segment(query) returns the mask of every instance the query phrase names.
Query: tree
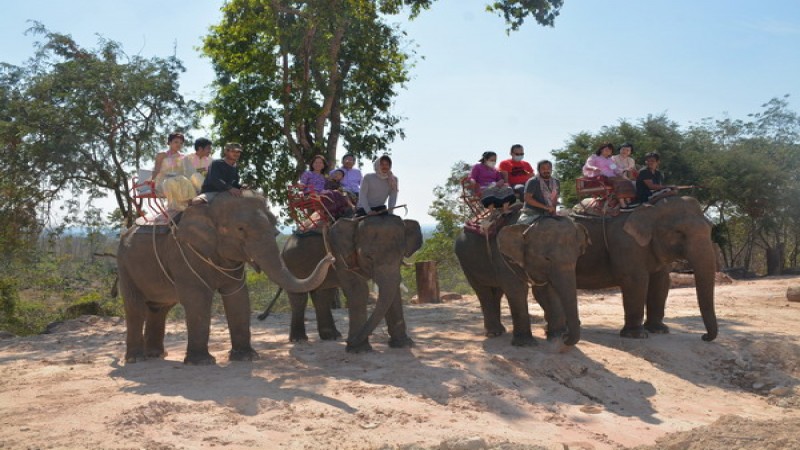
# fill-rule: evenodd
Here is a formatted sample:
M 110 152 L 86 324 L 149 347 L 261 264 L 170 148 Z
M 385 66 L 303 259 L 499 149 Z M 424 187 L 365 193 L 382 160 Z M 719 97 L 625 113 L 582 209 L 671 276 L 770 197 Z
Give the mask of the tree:
M 440 282 L 443 289 L 454 291 L 463 291 L 467 285 L 454 251 L 454 241 L 461 231 L 464 223 L 470 218 L 471 212 L 461 198 L 461 180 L 469 174 L 470 166 L 463 161 L 458 161 L 451 168 L 451 173 L 443 186 L 438 186 L 433 190 L 436 197 L 429 210 L 429 214 L 436 219 L 437 225 L 430 237 L 426 239 L 422 247 L 415 255 L 415 260 L 431 260 L 437 263 Z M 412 278 L 408 272 L 404 278 L 408 280 Z
M 118 43 L 102 38 L 98 48 L 90 50 L 80 47 L 70 36 L 49 31 L 37 22 L 29 31 L 44 38 L 37 46 L 36 54 L 23 68 L 19 68 L 19 94 L 13 98 L 11 110 L 15 114 L 5 126 L 14 128 L 14 133 L 3 133 L 4 146 L 14 146 L 29 168 L 38 175 L 35 179 L 39 186 L 45 186 L 45 195 L 39 200 L 50 201 L 68 193 L 89 195 L 90 200 L 111 192 L 121 213 L 130 225 L 136 214 L 128 193 L 131 187 L 131 169 L 138 169 L 162 146 L 169 131 L 193 127 L 197 122 L 199 105 L 185 100 L 178 92 L 178 76 L 185 69 L 175 56 L 166 58 L 125 55 Z
M 411 18 L 430 7 L 434 0 L 232 0 L 223 7 L 223 20 L 205 37 L 203 51 L 212 61 L 216 74 L 216 95 L 210 105 L 219 137 L 248 143 L 243 159 L 245 181 L 263 187 L 271 200 L 279 205 L 285 203 L 285 185 L 295 181 L 314 155 L 321 154 L 332 164 L 337 158 L 337 151 L 342 148 L 359 157 L 371 158 L 387 150 L 396 137 L 402 138 L 401 118 L 391 111 L 394 98 L 408 80 L 412 54 L 404 50 L 403 31 L 386 23 L 385 15 L 399 14 L 408 8 Z M 530 15 L 543 24 L 552 24 L 562 0 L 508 0 L 491 4 L 487 9 L 503 14 L 515 30 Z

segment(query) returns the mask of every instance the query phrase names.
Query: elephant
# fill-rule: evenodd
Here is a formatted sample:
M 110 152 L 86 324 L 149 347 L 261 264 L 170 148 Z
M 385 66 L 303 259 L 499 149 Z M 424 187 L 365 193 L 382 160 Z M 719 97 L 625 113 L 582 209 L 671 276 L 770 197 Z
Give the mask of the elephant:
M 578 257 L 588 245 L 588 236 L 586 230 L 569 219 L 560 217 L 541 218 L 531 226 L 516 224 L 519 214 L 515 212 L 506 216 L 506 225 L 499 229 L 496 237 L 488 237 L 470 232 L 462 231 L 455 241 L 455 251 L 467 280 L 477 294 L 484 317 L 485 336 L 493 337 L 502 335 L 507 331 L 501 322 L 501 299 L 505 293 L 513 321 L 513 335 L 511 343 L 516 346 L 527 346 L 536 344 L 532 334 L 527 300 L 529 281 L 533 284 L 533 295 L 546 314 L 548 340 L 562 338 L 565 345 L 575 345 L 580 338 L 580 331 L 575 283 L 575 265 Z
M 292 235 L 283 247 L 282 257 L 290 271 L 296 276 L 307 276 L 313 268 L 310 262 L 325 254 L 325 249 L 329 246 L 336 261 L 333 270 L 329 272 L 324 282 L 315 290 L 309 289 L 316 313 L 320 338 L 326 340 L 334 340 L 341 336 L 335 325 L 331 311 L 336 287 L 341 288 L 347 300 L 349 319 L 349 328 L 346 351 L 356 353 L 372 350 L 368 338 L 379 322 L 385 318 L 390 337 L 389 346 L 395 348 L 410 347 L 414 342 L 408 337 L 400 293 L 401 274 L 400 269 L 404 257 L 409 257 L 421 247 L 422 235 L 419 223 L 413 220 L 404 220 L 395 215 L 385 214 L 356 219 L 338 219 L 327 232 Z M 304 322 L 308 293 L 289 293 L 292 312 L 290 341 L 303 341 L 308 339 Z M 372 314 L 367 316 L 368 279 L 373 280 L 379 288 L 378 299 Z
M 666 300 L 670 286 L 669 272 L 673 262 L 680 259 L 687 260 L 694 271 L 698 303 L 706 331 L 702 338 L 705 342 L 714 340 L 718 332 L 714 301 L 716 262 L 711 235 L 711 224 L 706 218 L 699 203 L 692 197 L 673 196 L 666 198 L 651 206 L 637 208 L 633 211 L 611 218 L 591 217 L 575 217 L 576 221 L 587 228 L 592 243 L 578 260 L 576 268 L 577 287 L 581 289 L 597 289 L 617 286 L 621 288 L 625 319 L 620 335 L 629 338 L 647 338 L 649 333 L 664 334 L 670 331 L 663 322 Z M 647 320 L 643 322 L 646 308 Z
M 257 270 L 263 270 L 270 279 L 289 292 L 309 291 L 321 284 L 333 262 L 333 256 L 323 255 L 310 275 L 304 279 L 295 278 L 282 261 L 275 237 L 278 233 L 274 216 L 268 209 L 264 197 L 237 197 L 221 192 L 212 203 L 188 207 L 178 222 L 166 234 L 151 226 L 133 226 L 122 234 L 117 254 L 120 290 L 123 295 L 127 332 L 125 362 L 134 363 L 149 358 L 163 358 L 166 314 L 179 302 L 185 309 L 188 341 L 184 364 L 215 364 L 215 359 L 208 351 L 212 300 L 214 292 L 220 293 L 228 322 L 232 347 L 228 356 L 234 361 L 250 361 L 259 357 L 251 345 L 250 322 L 250 301 L 245 279 L 244 264 L 249 263 Z

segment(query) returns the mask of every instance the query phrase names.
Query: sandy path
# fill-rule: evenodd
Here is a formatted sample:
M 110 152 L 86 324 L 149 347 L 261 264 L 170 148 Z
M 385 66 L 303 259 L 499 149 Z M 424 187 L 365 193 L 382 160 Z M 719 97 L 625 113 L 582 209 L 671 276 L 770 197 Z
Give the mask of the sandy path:
M 220 364 L 209 367 L 184 366 L 185 326 L 181 323 L 168 324 L 168 358 L 125 366 L 119 361 L 124 351 L 124 324 L 120 319 L 89 316 L 65 324 L 54 334 L 0 341 L 0 448 L 181 448 L 380 449 L 476 449 L 489 448 L 608 449 L 659 443 L 657 448 L 721 448 L 722 439 L 734 439 L 738 448 L 797 448 L 800 437 L 800 335 L 800 305 L 785 301 L 786 287 L 800 284 L 800 277 L 781 277 L 717 286 L 720 337 L 712 344 L 701 341 L 702 328 L 693 289 L 672 289 L 668 302 L 666 321 L 673 333 L 644 340 L 624 340 L 617 337 L 623 314 L 619 294 L 611 292 L 581 295 L 582 341 L 571 352 L 557 354 L 542 340 L 541 309 L 531 305 L 538 347 L 512 348 L 509 336 L 484 339 L 479 305 L 474 297 L 440 305 L 407 306 L 407 320 L 417 345 L 411 350 L 388 349 L 385 328 L 380 327 L 372 338 L 374 353 L 347 355 L 344 342 L 322 342 L 316 337 L 313 313 L 308 314 L 310 343 L 288 344 L 288 315 L 276 315 L 263 322 L 253 320 L 254 345 L 263 358 L 255 363 L 228 363 L 229 340 L 223 317 L 213 323 L 211 349 Z M 722 418 L 714 427 L 697 429 L 687 445 L 674 433 L 709 425 Z M 341 331 L 347 330 L 344 310 L 335 313 Z

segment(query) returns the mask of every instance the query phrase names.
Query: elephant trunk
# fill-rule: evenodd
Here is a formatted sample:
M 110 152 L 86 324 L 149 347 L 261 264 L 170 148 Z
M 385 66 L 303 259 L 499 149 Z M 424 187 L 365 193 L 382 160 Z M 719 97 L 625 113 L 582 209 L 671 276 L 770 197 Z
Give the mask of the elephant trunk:
M 717 337 L 718 331 L 718 326 L 715 311 L 714 297 L 715 283 L 715 272 L 716 264 L 713 250 L 710 239 L 708 243 L 696 244 L 692 246 L 687 258 L 694 272 L 697 299 L 702 318 L 707 332 L 701 337 L 705 341 L 712 341 Z
M 287 268 L 281 256 L 275 240 L 267 238 L 262 241 L 253 245 L 252 248 L 257 249 L 257 253 L 252 258 L 255 263 L 263 270 L 270 279 L 282 288 L 289 293 L 297 293 L 308 292 L 315 289 L 325 280 L 328 270 L 335 261 L 334 257 L 328 254 L 318 263 L 314 270 L 307 278 L 301 279 L 296 278 Z
M 366 341 L 374 330 L 385 316 L 395 301 L 402 301 L 399 297 L 399 287 L 401 280 L 400 272 L 397 270 L 390 273 L 384 273 L 383 275 L 375 274 L 374 279 L 379 288 L 378 299 L 372 313 L 364 324 L 355 335 L 348 338 L 348 345 L 356 346 Z

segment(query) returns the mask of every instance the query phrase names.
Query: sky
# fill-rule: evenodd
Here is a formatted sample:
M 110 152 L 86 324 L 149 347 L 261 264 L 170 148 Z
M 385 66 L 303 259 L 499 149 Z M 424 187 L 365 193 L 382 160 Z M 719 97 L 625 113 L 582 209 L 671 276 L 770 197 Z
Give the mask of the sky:
M 737 0 L 566 0 L 554 27 L 542 27 L 531 21 L 508 35 L 502 18 L 484 11 L 488 0 L 440 0 L 411 23 L 401 16 L 388 19 L 408 32 L 407 49 L 417 52 L 410 82 L 399 92 L 394 111 L 405 118 L 401 125 L 407 137 L 390 145 L 394 171 L 401 183 L 398 204 L 408 204 L 407 217 L 428 225 L 435 221 L 427 213 L 433 199 L 433 188 L 444 183 L 455 161 L 476 162 L 487 149 L 506 159 L 512 144 L 523 144 L 529 163 L 552 157 L 550 151 L 563 147 L 572 135 L 585 131 L 594 133 L 621 120 L 636 121 L 652 114 L 663 114 L 684 127 L 708 117 L 745 119 L 772 98 L 790 94 L 789 102 L 794 111 L 800 110 L 800 0 L 767 0 L 760 2 Z M 24 35 L 32 19 L 43 23 L 49 30 L 69 34 L 84 47 L 95 47 L 98 34 L 121 43 L 126 53 L 165 57 L 175 52 L 188 69 L 181 79 L 181 92 L 191 99 L 210 100 L 213 70 L 198 48 L 209 27 L 220 20 L 223 0 L 71 0 L 0 0 L 0 61 L 19 65 L 33 54 L 34 36 Z M 363 161 L 363 170 L 371 170 L 371 163 Z

